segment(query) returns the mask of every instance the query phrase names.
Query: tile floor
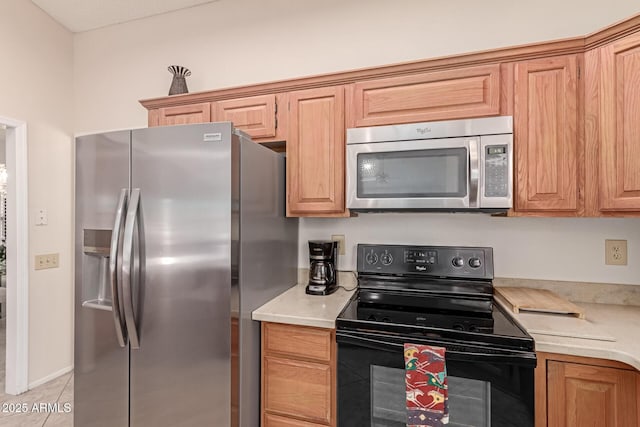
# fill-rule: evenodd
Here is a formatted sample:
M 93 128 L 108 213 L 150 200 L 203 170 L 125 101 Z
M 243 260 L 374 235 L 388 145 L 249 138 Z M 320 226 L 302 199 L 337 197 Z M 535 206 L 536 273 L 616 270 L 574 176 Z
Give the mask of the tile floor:
M 0 328 L 0 426 L 15 427 L 73 427 L 73 413 L 64 413 L 65 404 L 73 405 L 73 373 L 68 373 L 18 396 L 4 394 L 5 364 L 5 329 L 3 323 Z M 16 406 L 27 407 L 27 412 L 19 413 L 15 412 Z M 49 404 L 49 408 L 43 407 L 40 412 L 36 409 L 42 404 Z M 60 412 L 56 412 L 56 404 Z

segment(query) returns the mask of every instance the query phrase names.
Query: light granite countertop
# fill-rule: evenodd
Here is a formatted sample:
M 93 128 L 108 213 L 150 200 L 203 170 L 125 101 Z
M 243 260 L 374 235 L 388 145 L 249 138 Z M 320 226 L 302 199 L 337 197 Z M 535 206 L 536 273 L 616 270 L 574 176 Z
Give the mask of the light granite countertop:
M 535 313 L 510 313 L 534 338 L 536 351 L 606 359 L 625 363 L 640 370 L 640 306 L 635 306 L 574 302 L 585 310 L 586 319 L 568 318 L 558 315 Z M 582 336 L 591 338 L 577 338 Z
M 535 338 L 536 351 L 614 360 L 625 363 L 640 370 L 640 305 L 623 305 L 637 303 L 640 288 L 618 285 L 584 284 L 580 287 L 573 283 L 538 281 L 519 279 L 497 279 L 493 285 L 549 288 L 568 298 L 585 310 L 586 319 L 569 318 L 551 314 L 513 313 L 507 309 L 514 319 Z M 300 270 L 298 284 L 265 304 L 251 314 L 254 320 L 327 328 L 335 328 L 335 320 L 355 292 L 339 288 L 334 294 L 327 296 L 314 296 L 305 294 L 306 270 Z M 356 282 L 354 274 L 340 272 L 340 283 L 349 289 L 355 288 Z M 603 294 L 615 295 L 617 299 L 610 301 L 606 297 L 602 303 L 597 303 Z
M 307 295 L 305 291 L 306 283 L 296 285 L 252 312 L 252 320 L 254 320 L 324 328 L 335 328 L 335 320 L 352 296 L 355 290 L 348 291 L 343 288 L 338 288 L 333 294 L 326 296 Z

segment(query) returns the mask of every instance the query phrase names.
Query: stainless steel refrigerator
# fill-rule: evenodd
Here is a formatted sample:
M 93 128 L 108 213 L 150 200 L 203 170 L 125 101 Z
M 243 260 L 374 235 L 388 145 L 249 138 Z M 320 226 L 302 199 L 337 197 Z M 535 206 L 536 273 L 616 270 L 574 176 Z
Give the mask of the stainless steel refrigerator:
M 251 320 L 251 311 L 296 283 L 298 220 L 285 217 L 284 157 L 251 141 L 228 122 L 119 131 L 76 138 L 75 282 L 75 384 L 74 417 L 76 427 L 163 426 L 259 426 L 260 397 L 260 324 Z

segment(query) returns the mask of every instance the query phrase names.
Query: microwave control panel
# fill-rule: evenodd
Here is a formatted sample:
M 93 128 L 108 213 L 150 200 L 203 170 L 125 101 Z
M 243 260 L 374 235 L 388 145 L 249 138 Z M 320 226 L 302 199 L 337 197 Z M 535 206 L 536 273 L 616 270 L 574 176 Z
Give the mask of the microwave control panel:
M 485 147 L 485 163 L 484 167 L 485 177 L 485 197 L 508 197 L 508 148 L 506 144 L 501 145 L 490 145 Z

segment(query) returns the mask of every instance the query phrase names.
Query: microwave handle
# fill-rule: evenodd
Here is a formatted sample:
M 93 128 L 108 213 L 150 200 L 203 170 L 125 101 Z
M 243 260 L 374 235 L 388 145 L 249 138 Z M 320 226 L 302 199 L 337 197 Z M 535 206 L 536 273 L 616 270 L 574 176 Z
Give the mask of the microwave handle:
M 479 142 L 476 138 L 469 140 L 469 208 L 475 208 L 479 207 L 479 178 L 480 174 L 479 153 Z

